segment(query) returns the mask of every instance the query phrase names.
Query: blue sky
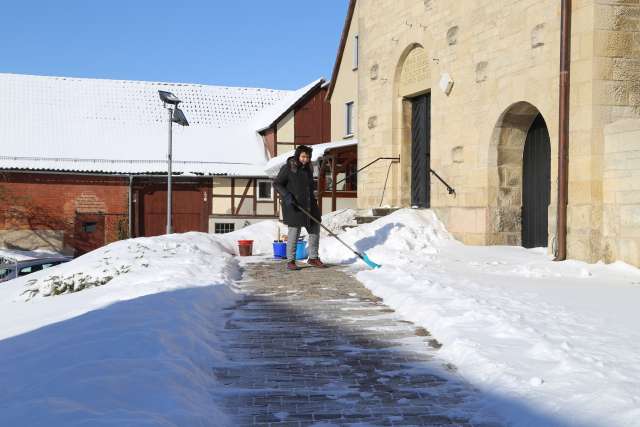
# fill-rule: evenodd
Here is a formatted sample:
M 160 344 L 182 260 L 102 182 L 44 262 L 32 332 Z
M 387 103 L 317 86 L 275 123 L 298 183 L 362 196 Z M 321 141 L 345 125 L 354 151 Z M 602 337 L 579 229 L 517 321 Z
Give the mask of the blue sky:
M 55 0 L 6 0 L 0 7 L 3 22 L 0 28 L 0 72 L 46 75 L 197 83 L 237 86 L 248 86 L 295 89 L 321 76 L 329 80 L 346 12 L 347 0 L 194 0 Z

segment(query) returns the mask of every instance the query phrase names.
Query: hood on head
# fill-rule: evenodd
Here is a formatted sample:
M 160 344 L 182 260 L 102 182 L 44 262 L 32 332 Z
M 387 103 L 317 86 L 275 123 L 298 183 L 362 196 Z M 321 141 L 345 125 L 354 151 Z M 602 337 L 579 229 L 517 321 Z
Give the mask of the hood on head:
M 295 149 L 294 156 L 293 156 L 297 163 L 299 163 L 299 158 L 301 153 L 305 152 L 308 153 L 308 154 L 311 159 L 312 155 L 312 151 L 313 151 L 311 147 L 304 145 L 300 145 Z

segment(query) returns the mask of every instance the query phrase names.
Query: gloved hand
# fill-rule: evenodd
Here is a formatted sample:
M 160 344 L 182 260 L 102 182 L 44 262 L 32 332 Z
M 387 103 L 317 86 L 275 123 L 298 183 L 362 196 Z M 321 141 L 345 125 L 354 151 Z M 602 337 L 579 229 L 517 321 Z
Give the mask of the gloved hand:
M 283 199 L 286 206 L 293 207 L 295 202 L 295 200 L 291 192 L 285 194 Z

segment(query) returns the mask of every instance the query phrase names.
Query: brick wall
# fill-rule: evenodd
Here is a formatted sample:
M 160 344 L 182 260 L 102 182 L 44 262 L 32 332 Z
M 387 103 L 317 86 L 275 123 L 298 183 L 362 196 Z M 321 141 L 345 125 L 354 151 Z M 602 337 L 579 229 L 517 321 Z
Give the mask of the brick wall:
M 26 250 L 40 248 L 75 253 L 77 244 L 75 240 L 76 219 L 83 214 L 98 214 L 98 217 L 104 217 L 104 244 L 109 243 L 127 236 L 128 228 L 128 182 L 126 178 L 76 175 L 60 175 L 37 173 L 22 173 L 6 172 L 0 174 L 0 246 L 13 247 Z

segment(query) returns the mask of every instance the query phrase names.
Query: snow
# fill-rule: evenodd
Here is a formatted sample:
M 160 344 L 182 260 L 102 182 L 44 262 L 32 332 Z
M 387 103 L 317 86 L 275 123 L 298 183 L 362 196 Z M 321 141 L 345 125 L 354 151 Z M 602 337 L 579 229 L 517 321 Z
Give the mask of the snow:
M 338 234 L 345 230 L 343 229 L 348 226 L 356 226 L 356 211 L 352 209 L 340 209 L 326 214 L 322 215 L 322 224 L 334 233 Z M 321 229 L 321 235 L 328 235 L 328 233 L 323 229 Z
M 286 235 L 288 230 L 287 226 L 275 220 L 266 220 L 248 226 L 231 233 L 221 235 L 222 243 L 227 251 L 237 253 L 237 240 L 253 240 L 253 255 L 261 255 L 266 256 L 273 255 L 273 241 L 278 239 L 279 236 Z
M 273 240 L 287 231 L 278 221 L 264 221 L 225 235 L 194 233 L 119 241 L 65 264 L 0 285 L 0 425 L 211 425 L 229 425 L 229 421 L 216 403 L 224 390 L 211 374 L 210 366 L 223 362 L 223 345 L 218 335 L 225 322 L 224 309 L 240 298 L 233 289 L 243 263 L 271 257 Z M 432 211 L 405 209 L 341 233 L 339 237 L 384 267 L 372 271 L 332 237 L 322 236 L 320 253 L 325 262 L 345 264 L 354 275 L 402 317 L 424 327 L 443 345 L 437 353 L 443 365 L 452 366 L 486 398 L 485 409 L 499 413 L 513 426 L 640 426 L 640 314 L 637 309 L 640 292 L 640 270 L 623 263 L 591 264 L 575 261 L 553 262 L 545 250 L 502 246 L 490 247 L 467 246 L 453 239 Z M 47 278 L 55 275 L 71 279 L 81 273 L 97 279 L 109 279 L 104 284 L 47 297 Z M 354 211 L 345 210 L 324 216 L 324 222 L 336 231 L 353 222 Z M 254 257 L 235 258 L 239 239 L 254 239 Z M 26 284 L 39 292 L 32 295 L 23 294 Z M 278 416 L 285 421 L 289 415 L 283 410 Z
M 222 308 L 231 305 L 238 297 L 229 286 L 239 275 L 237 263 L 216 236 L 199 233 L 145 238 L 116 242 L 67 263 L 5 283 L 0 288 L 0 374 L 3 386 L 0 392 L 0 425 L 209 425 L 211 419 L 225 421 L 225 415 L 211 402 L 216 385 L 209 367 L 222 357 L 215 330 L 224 323 Z M 64 295 L 44 297 L 41 293 L 26 302 L 23 293 L 25 283 L 35 280 L 41 283 L 51 275 L 72 276 L 80 273 L 99 278 L 111 276 L 114 270 L 128 265 L 129 273 L 116 275 L 104 285 Z
M 26 260 L 41 258 L 45 258 L 55 256 L 60 256 L 60 253 L 43 250 L 38 250 L 28 251 L 13 249 L 4 248 L 0 248 L 0 259 L 6 259 L 19 261 Z
M 0 91 L 4 97 L 0 107 L 0 142 L 3 148 L 0 158 L 0 168 L 11 169 L 75 171 L 117 173 L 162 173 L 166 172 L 167 114 L 158 96 L 158 90 L 171 91 L 183 101 L 180 105 L 190 123 L 188 127 L 173 125 L 173 169 L 175 173 L 194 174 L 226 174 L 240 176 L 263 176 L 267 157 L 262 139 L 258 132 L 263 124 L 276 119 L 322 80 L 318 80 L 296 91 L 174 83 L 37 76 L 0 73 Z
M 357 278 L 405 318 L 427 328 L 443 345 L 439 355 L 447 362 L 456 365 L 461 374 L 480 389 L 512 401 L 524 403 L 533 410 L 549 416 L 547 425 L 640 426 L 640 315 L 636 307 L 640 296 L 640 270 L 622 263 L 607 265 L 568 261 L 557 264 L 541 249 L 528 250 L 516 247 L 480 247 L 466 246 L 454 240 L 431 211 L 405 209 L 341 234 L 341 238 L 384 266 L 378 270 L 358 269 Z M 356 261 L 356 257 L 334 239 L 326 238 L 321 241 L 321 256 L 325 262 L 342 263 Z M 496 409 L 516 425 L 536 425 L 540 420 L 531 413 L 505 405 Z
M 324 83 L 324 78 L 320 78 L 299 89 L 290 93 L 277 102 L 263 109 L 251 118 L 252 128 L 259 132 L 263 131 L 270 127 L 277 119 L 289 111 L 293 106 L 313 89 Z
M 317 162 L 325 153 L 327 151 L 331 149 L 355 145 L 357 145 L 357 140 L 351 138 L 350 140 L 336 141 L 312 145 L 312 162 Z M 268 176 L 276 176 L 281 168 L 286 162 L 286 160 L 294 155 L 295 150 L 291 150 L 269 160 L 264 168 Z

